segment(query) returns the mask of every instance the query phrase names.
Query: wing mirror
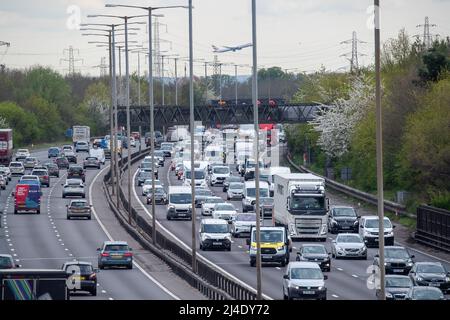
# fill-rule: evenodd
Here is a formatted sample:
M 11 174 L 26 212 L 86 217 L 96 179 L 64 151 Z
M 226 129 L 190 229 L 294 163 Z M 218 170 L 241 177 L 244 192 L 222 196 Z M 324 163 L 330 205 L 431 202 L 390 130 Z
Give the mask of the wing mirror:
M 247 237 L 246 242 L 246 244 L 249 245 L 251 244 L 250 238 L 249 240 Z
M 284 276 L 283 274 L 283 279 L 289 280 L 289 275 L 285 274 Z
M 379 254 L 378 253 L 374 255 L 375 258 L 379 258 Z
M 324 275 L 324 280 L 328 280 L 328 275 Z
M 409 257 L 414 258 L 415 258 L 415 255 L 412 255 Z
M 96 268 L 94 270 L 95 273 L 99 273 L 100 271 L 100 269 Z

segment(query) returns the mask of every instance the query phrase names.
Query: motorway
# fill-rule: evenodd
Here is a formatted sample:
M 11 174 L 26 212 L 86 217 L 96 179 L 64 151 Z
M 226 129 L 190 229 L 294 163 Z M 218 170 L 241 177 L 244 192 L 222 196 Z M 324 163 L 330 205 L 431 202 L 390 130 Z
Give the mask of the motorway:
M 111 221 L 113 216 L 101 194 L 94 193 L 104 191 L 96 186 L 94 192 L 91 186 L 94 179 L 100 186 L 99 175 L 106 171 L 107 162 L 102 171 L 90 169 L 86 169 L 86 197 L 93 204 L 94 214 L 91 220 L 66 220 L 66 205 L 71 200 L 62 198 L 62 184 L 66 179 L 66 170 L 60 170 L 60 178 L 51 178 L 50 188 L 43 188 L 43 195 L 41 199 L 41 214 L 20 214 L 14 215 L 14 199 L 10 194 L 19 178 L 15 176 L 5 190 L 1 192 L 0 205 L 0 211 L 2 215 L 2 227 L 0 231 L 0 252 L 12 254 L 17 264 L 24 268 L 41 268 L 45 269 L 60 268 L 64 262 L 76 259 L 82 261 L 90 261 L 96 269 L 97 265 L 96 249 L 102 245 L 103 241 L 112 240 L 111 231 L 117 228 L 117 222 Z M 201 294 L 193 292 L 194 290 L 181 280 L 175 293 L 167 289 L 139 265 L 135 257 L 133 270 L 119 269 L 113 269 L 101 270 L 98 274 L 98 288 L 96 297 L 92 297 L 81 292 L 74 295 L 70 299 L 97 299 L 108 300 L 127 299 L 158 300 L 179 299 L 178 295 L 198 300 Z M 33 153 L 42 163 L 47 161 L 47 151 Z M 78 154 L 78 163 L 80 163 L 86 154 Z M 163 277 L 173 277 L 172 273 L 165 275 L 161 273 Z M 135 256 L 140 253 L 135 246 Z M 124 240 L 122 237 L 114 240 Z M 104 227 L 108 226 L 109 231 Z M 148 264 L 152 264 L 151 259 Z
M 368 267 L 372 264 L 374 256 L 377 252 L 377 248 L 368 248 L 368 260 L 340 260 L 332 259 L 331 268 L 326 282 L 327 290 L 327 298 L 333 300 L 372 300 L 376 299 L 374 290 L 368 288 L 367 281 L 369 276 Z M 255 268 L 250 267 L 247 246 L 244 239 L 233 238 L 232 248 L 230 252 L 224 251 L 196 251 L 202 256 L 225 271 L 254 288 L 256 288 L 256 277 Z M 277 299 L 282 299 L 282 277 L 286 268 L 270 265 L 263 265 L 262 272 L 262 291 L 268 298 Z M 192 242 L 191 233 L 191 221 L 167 221 L 166 216 L 166 205 L 156 205 L 156 216 L 159 223 L 177 238 L 190 247 Z M 167 190 L 169 185 L 181 185 L 181 183 L 169 169 L 170 158 L 165 161 L 165 168 L 159 168 L 159 178 Z M 133 205 L 142 207 L 147 209 L 146 219 L 150 222 L 150 215 L 151 205 L 146 205 L 145 197 L 141 196 L 141 187 L 137 187 L 136 181 L 134 187 L 134 196 Z M 350 203 L 342 198 L 329 193 L 330 205 L 350 205 Z M 438 261 L 431 257 L 426 254 L 410 249 L 415 256 L 415 261 Z M 226 196 L 221 187 L 209 187 L 216 195 L 222 197 L 226 203 Z M 301 242 L 294 242 L 290 260 L 295 262 L 296 252 Z M 325 245 L 331 253 L 331 242 L 336 236 L 330 234 Z M 238 212 L 242 212 L 241 200 L 232 201 Z M 201 215 L 199 207 L 197 211 L 197 231 Z M 139 164 L 135 164 L 132 168 L 135 178 Z M 441 261 L 448 269 L 450 265 L 447 261 Z M 233 174 L 237 174 L 232 166 Z

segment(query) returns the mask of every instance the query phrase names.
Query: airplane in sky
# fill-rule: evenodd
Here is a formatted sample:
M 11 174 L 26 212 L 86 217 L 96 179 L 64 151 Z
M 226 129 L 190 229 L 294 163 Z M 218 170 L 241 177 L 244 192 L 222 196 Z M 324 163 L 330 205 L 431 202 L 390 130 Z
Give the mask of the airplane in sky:
M 244 48 L 251 47 L 252 45 L 252 43 L 242 45 L 233 47 L 223 46 L 223 48 L 218 48 L 217 46 L 213 45 L 212 44 L 213 52 L 216 53 L 230 52 L 229 51 L 235 52 Z

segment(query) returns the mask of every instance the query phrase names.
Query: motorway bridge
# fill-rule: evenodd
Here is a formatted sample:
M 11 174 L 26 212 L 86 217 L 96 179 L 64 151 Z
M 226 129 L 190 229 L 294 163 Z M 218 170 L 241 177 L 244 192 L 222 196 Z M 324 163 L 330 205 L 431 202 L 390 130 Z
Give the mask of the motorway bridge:
M 194 107 L 195 121 L 201 121 L 204 125 L 214 127 L 218 124 L 249 124 L 253 123 L 253 105 L 221 106 L 200 105 Z M 313 103 L 307 103 L 303 104 L 263 105 L 259 105 L 259 121 L 262 123 L 303 123 L 313 120 L 317 113 L 323 106 Z M 190 111 L 188 106 L 155 106 L 155 126 L 156 130 L 161 130 L 168 127 L 176 125 L 189 125 L 189 117 Z M 150 106 L 130 106 L 131 126 L 132 131 L 138 130 L 140 125 L 144 129 L 149 129 L 150 117 Z M 118 106 L 118 121 L 120 126 L 126 126 L 126 107 Z

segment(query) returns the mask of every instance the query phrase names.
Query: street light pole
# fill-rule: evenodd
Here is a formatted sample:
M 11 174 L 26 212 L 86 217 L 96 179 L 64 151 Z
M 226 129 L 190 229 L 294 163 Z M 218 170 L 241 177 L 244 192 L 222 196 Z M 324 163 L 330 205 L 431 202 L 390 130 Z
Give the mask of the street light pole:
M 165 56 L 163 55 L 161 55 L 161 60 L 162 64 L 161 68 L 162 68 L 161 73 L 161 77 L 162 93 L 161 104 L 163 107 L 165 103 L 164 90 L 165 89 L 164 82 L 164 60 Z
M 257 40 L 256 17 L 256 0 L 252 0 L 252 32 L 253 54 L 253 73 L 252 77 L 253 89 L 253 102 L 254 122 L 254 126 L 256 143 L 256 148 L 255 185 L 255 211 L 257 216 L 256 219 L 256 243 L 257 247 L 256 254 L 256 265 L 257 287 L 257 299 L 262 300 L 262 290 L 261 257 L 260 228 L 261 228 L 260 221 L 260 207 L 259 203 L 260 199 L 259 172 L 259 127 L 258 106 L 257 102 L 258 98 L 257 63 Z
M 219 91 L 220 101 L 222 101 L 222 64 L 220 64 L 219 67 Z
M 238 67 L 239 66 L 235 65 L 235 104 L 237 107 L 238 103 L 238 69 L 237 71 Z
M 208 80 L 207 67 L 207 63 L 206 60 L 204 65 L 205 77 L 205 102 L 207 105 L 208 95 Z
M 178 106 L 178 77 L 177 66 L 178 58 L 174 58 L 175 68 L 175 105 Z
M 139 51 L 137 52 L 138 56 L 138 105 L 141 106 L 141 84 L 140 79 L 141 81 L 140 72 L 140 53 Z
M 190 71 L 189 90 L 190 119 L 191 152 L 191 197 L 192 225 L 192 269 L 195 274 L 197 272 L 196 249 L 196 219 L 195 196 L 195 180 L 194 149 L 194 95 L 193 72 L 193 33 L 192 4 L 192 0 L 189 0 L 189 67 Z
M 377 186 L 378 202 L 377 200 L 379 223 L 379 247 L 380 291 L 379 300 L 385 300 L 385 258 L 384 249 L 385 245 L 384 236 L 384 200 L 383 177 L 383 159 L 382 136 L 382 119 L 381 96 L 381 83 L 380 40 L 380 7 L 379 0 L 374 0 L 375 20 L 375 61 L 376 83 L 376 150 L 377 172 Z

